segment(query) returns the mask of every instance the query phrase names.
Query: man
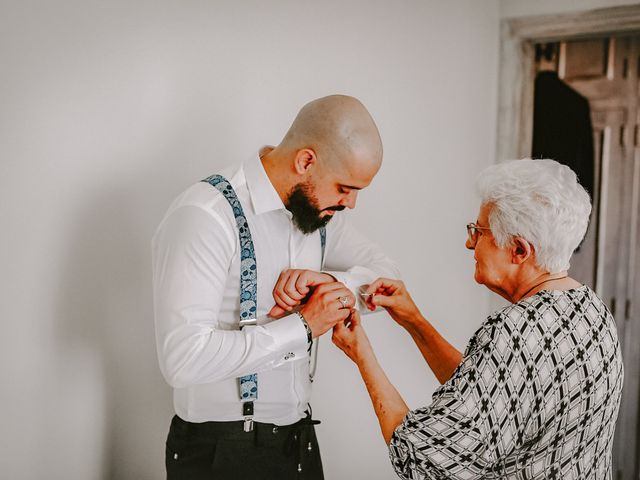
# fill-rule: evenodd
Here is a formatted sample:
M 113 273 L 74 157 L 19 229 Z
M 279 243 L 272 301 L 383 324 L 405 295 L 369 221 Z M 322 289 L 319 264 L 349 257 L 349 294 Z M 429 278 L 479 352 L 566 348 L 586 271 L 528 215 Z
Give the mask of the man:
M 381 166 L 382 146 L 377 127 L 364 106 L 355 98 L 336 95 L 314 100 L 302 108 L 279 146 L 263 148 L 257 156 L 223 177 L 215 175 L 190 187 L 173 202 L 153 238 L 154 296 L 157 346 L 161 372 L 174 390 L 175 415 L 167 439 L 166 462 L 168 479 L 241 478 L 263 479 L 324 478 L 308 404 L 310 397 L 309 358 L 310 342 L 347 318 L 355 306 L 365 308 L 355 292 L 379 276 L 398 275 L 395 265 L 347 224 L 336 212 L 355 207 L 358 192 L 369 185 Z

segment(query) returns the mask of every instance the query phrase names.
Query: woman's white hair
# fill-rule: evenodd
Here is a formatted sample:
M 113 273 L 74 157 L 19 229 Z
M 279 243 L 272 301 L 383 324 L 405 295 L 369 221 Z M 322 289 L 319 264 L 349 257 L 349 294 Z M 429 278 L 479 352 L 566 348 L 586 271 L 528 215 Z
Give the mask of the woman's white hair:
M 512 244 L 513 237 L 522 236 L 534 246 L 537 265 L 551 273 L 567 270 L 570 265 L 570 257 L 582 240 L 587 230 L 591 208 L 590 196 L 578 182 L 576 175 L 570 168 L 550 159 L 538 160 L 525 159 L 505 162 L 493 165 L 482 171 L 475 182 L 483 204 L 491 206 L 489 217 L 489 225 L 498 246 L 502 248 Z

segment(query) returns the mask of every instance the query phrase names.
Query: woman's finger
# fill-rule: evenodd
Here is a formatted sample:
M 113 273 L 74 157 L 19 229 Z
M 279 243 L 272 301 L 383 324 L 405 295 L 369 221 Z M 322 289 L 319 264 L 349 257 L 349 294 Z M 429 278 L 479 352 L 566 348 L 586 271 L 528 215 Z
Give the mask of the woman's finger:
M 398 289 L 401 284 L 401 280 L 396 280 L 385 278 L 379 278 L 370 284 L 365 293 L 369 294 L 374 293 L 380 293 L 380 291 L 389 292 L 393 293 Z
M 353 310 L 350 317 L 351 327 L 352 331 L 355 327 L 359 327 L 361 324 L 361 318 L 358 311 L 357 310 Z
M 387 308 L 393 308 L 396 304 L 396 297 L 392 296 L 388 296 L 383 294 L 376 294 L 371 297 L 371 303 L 375 306 L 379 306 Z
M 347 327 L 345 326 L 343 321 L 339 321 L 334 325 L 333 329 L 332 338 L 332 342 L 342 350 L 346 347 L 346 333 Z

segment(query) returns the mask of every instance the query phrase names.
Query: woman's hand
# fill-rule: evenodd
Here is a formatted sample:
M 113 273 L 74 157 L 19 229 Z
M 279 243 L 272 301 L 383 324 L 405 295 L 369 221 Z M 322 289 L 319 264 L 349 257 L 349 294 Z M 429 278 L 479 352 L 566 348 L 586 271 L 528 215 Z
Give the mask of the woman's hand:
M 360 314 L 355 310 L 352 310 L 351 316 L 344 322 L 340 321 L 333 328 L 332 342 L 339 348 L 353 361 L 357 364 L 368 355 L 373 353 L 369 340 L 364 329 L 361 324 Z
M 421 315 L 419 310 L 412 299 L 403 282 L 399 280 L 380 278 L 369 285 L 364 295 L 371 295 L 366 301 L 367 307 L 371 310 L 375 310 L 376 306 L 381 306 L 385 308 L 395 321 L 404 326 L 418 319 Z
M 377 361 L 368 338 L 361 324 L 359 313 L 353 309 L 350 319 L 350 323 L 339 322 L 334 326 L 332 339 L 335 345 L 345 352 L 357 365 L 371 399 L 375 413 L 378 418 L 382 434 L 387 444 L 389 444 L 393 433 L 409 411 L 408 407 L 400 395 L 391 383 Z

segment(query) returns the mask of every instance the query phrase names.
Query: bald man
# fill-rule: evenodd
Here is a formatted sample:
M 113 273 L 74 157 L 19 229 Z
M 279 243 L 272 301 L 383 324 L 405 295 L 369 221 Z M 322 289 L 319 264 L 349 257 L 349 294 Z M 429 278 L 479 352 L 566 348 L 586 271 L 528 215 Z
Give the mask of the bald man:
M 312 341 L 349 317 L 353 307 L 368 313 L 357 292 L 377 277 L 398 277 L 397 267 L 376 246 L 365 239 L 337 211 L 355 207 L 358 193 L 370 184 L 382 163 L 382 145 L 377 127 L 366 108 L 354 97 L 335 95 L 312 101 L 302 108 L 281 143 L 274 147 L 263 147 L 254 159 L 191 186 L 174 201 L 157 230 L 152 243 L 155 321 L 158 356 L 162 373 L 174 390 L 174 411 L 166 446 L 167 479 L 323 479 L 322 466 L 310 411 L 310 356 Z

